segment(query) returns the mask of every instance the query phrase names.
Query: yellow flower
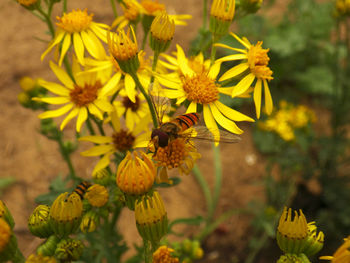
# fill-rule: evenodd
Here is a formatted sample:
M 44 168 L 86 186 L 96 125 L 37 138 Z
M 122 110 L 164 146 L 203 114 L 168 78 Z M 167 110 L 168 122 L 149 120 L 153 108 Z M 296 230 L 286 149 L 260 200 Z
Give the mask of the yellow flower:
M 177 139 L 170 141 L 166 147 L 159 147 L 156 154 L 153 158 L 156 164 L 156 166 L 161 167 L 160 176 L 157 182 L 162 182 L 171 183 L 168 178 L 167 174 L 166 169 L 170 170 L 174 168 L 178 168 L 180 174 L 189 174 L 193 168 L 195 163 L 201 156 L 197 151 L 195 147 L 193 142 L 188 140 L 184 138 L 177 138 Z
M 211 9 L 210 15 L 220 20 L 227 21 L 232 21 L 234 15 L 235 9 L 235 1 L 233 0 L 213 0 L 212 4 Z
M 78 64 L 73 62 L 73 72 L 74 82 L 64 70 L 50 61 L 50 66 L 56 76 L 61 82 L 63 85 L 52 82 L 48 82 L 43 80 L 39 80 L 39 84 L 57 96 L 53 97 L 34 98 L 32 99 L 50 104 L 60 105 L 66 104 L 59 109 L 47 111 L 37 116 L 42 119 L 59 117 L 69 112 L 69 114 L 65 117 L 60 126 L 61 131 L 71 119 L 77 116 L 76 127 L 77 132 L 80 132 L 81 127 L 88 117 L 88 113 L 93 115 L 102 120 L 104 112 L 109 112 L 113 110 L 112 106 L 108 101 L 106 97 L 101 95 L 101 89 L 104 83 L 103 78 L 100 78 L 98 72 L 90 72 L 82 74 L 82 72 Z
M 60 67 L 63 60 L 73 41 L 75 53 L 80 64 L 85 65 L 84 56 L 85 48 L 89 53 L 90 55 L 97 59 L 101 59 L 105 58 L 105 51 L 101 42 L 99 41 L 107 42 L 107 30 L 109 27 L 105 24 L 93 22 L 93 14 L 88 14 L 86 9 L 83 11 L 79 10 L 73 10 L 69 13 L 64 13 L 62 17 L 57 17 L 59 22 L 55 24 L 58 26 L 54 39 L 50 43 L 48 49 L 41 55 L 41 61 L 51 51 L 53 47 L 58 46 L 62 41 L 62 47 L 59 62 Z
M 143 152 L 139 151 L 135 151 L 131 153 L 129 151 L 126 156 L 119 165 L 117 171 L 116 182 L 119 188 L 125 193 L 133 195 L 141 195 L 146 193 L 150 190 L 153 185 L 156 175 L 156 169 L 153 163 L 149 157 Z
M 24 6 L 28 7 L 36 3 L 38 1 L 36 0 L 17 0 L 18 3 Z
M 178 69 L 176 72 L 168 74 L 156 74 L 155 76 L 161 85 L 166 86 L 162 91 L 166 97 L 173 99 L 177 99 L 177 104 L 180 104 L 186 100 L 190 102 L 186 112 L 188 113 L 200 111 L 198 105 L 203 107 L 203 114 L 205 123 L 207 127 L 213 134 L 215 138 L 219 139 L 220 137 L 219 129 L 216 122 L 220 124 L 225 129 L 233 133 L 240 134 L 243 132 L 233 121 L 254 121 L 253 119 L 228 107 L 219 101 L 220 93 L 226 94 L 233 87 L 222 87 L 216 82 L 216 78 L 220 70 L 220 63 L 214 63 L 211 67 L 209 62 L 203 61 L 193 68 L 191 63 L 186 57 L 182 48 L 177 44 L 177 59 Z
M 217 60 L 219 62 L 238 60 L 243 60 L 243 62 L 224 73 L 219 80 L 222 81 L 238 76 L 244 73 L 245 75 L 236 86 L 233 87 L 231 91 L 231 96 L 234 97 L 244 93 L 249 89 L 255 80 L 256 80 L 254 88 L 254 100 L 257 118 L 260 118 L 261 101 L 262 93 L 262 83 L 264 87 L 265 103 L 265 108 L 268 115 L 272 113 L 273 105 L 272 99 L 267 81 L 273 80 L 271 69 L 267 66 L 270 59 L 267 54 L 270 49 L 262 49 L 262 41 L 260 41 L 255 45 L 251 44 L 248 39 L 244 38 L 242 39 L 233 33 L 229 33 L 245 47 L 245 49 L 232 48 L 232 47 L 222 44 L 215 44 L 215 46 L 222 47 L 241 53 L 242 54 L 237 54 L 226 56 Z
M 9 243 L 12 232 L 10 227 L 8 223 L 2 218 L 0 218 L 0 254 L 2 253 L 7 246 L 8 242 Z
M 175 31 L 175 25 L 173 20 L 171 20 L 165 11 L 163 11 L 157 15 L 152 22 L 150 31 L 151 31 L 150 43 L 150 47 L 151 47 L 153 51 L 160 53 L 161 52 L 165 52 L 166 50 L 169 46 L 174 35 Z
M 55 258 L 50 256 L 45 256 L 41 254 L 31 254 L 26 260 L 25 262 L 28 263 L 55 263 L 57 262 Z
M 160 246 L 153 254 L 153 259 L 152 263 L 178 263 L 179 261 L 179 259 L 171 255 L 174 251 L 174 249 L 168 248 L 169 247 L 162 245 L 164 246 Z
M 160 4 L 157 0 L 156 1 L 150 0 L 142 0 L 141 3 L 143 10 L 144 15 L 151 16 L 155 17 L 157 14 L 161 12 L 166 10 L 165 6 L 164 4 Z M 174 21 L 175 25 L 187 25 L 187 23 L 183 20 L 187 20 L 192 18 L 192 16 L 190 15 L 185 15 L 169 15 L 170 19 L 171 19 Z
M 129 150 L 140 147 L 147 147 L 151 132 L 144 132 L 144 127 L 149 124 L 149 118 L 145 118 L 136 125 L 133 130 L 127 130 L 122 128 L 120 122 L 119 117 L 116 112 L 111 112 L 111 119 L 114 132 L 111 136 L 87 136 L 79 138 L 80 141 L 88 141 L 99 145 L 92 147 L 92 148 L 81 153 L 81 155 L 86 156 L 103 156 L 98 162 L 95 167 L 92 173 L 93 175 L 104 168 L 108 166 L 110 162 L 110 157 L 114 154 L 118 152 L 124 153 Z
M 348 238 L 344 238 L 344 242 L 336 251 L 333 255 L 334 256 L 323 256 L 319 258 L 325 260 L 329 260 L 333 263 L 349 263 L 350 261 L 350 236 L 346 237 Z
M 135 23 L 139 20 L 140 14 L 144 12 L 144 10 L 142 6 L 138 1 L 134 0 L 123 0 L 122 4 L 121 4 L 124 14 L 125 15 L 118 16 L 113 22 L 111 26 L 111 28 L 117 27 L 119 29 L 123 28 L 127 26 L 131 23 Z
M 88 188 L 88 189 L 84 197 L 92 206 L 97 207 L 101 207 L 105 205 L 107 203 L 109 196 L 107 188 L 103 186 L 98 184 L 95 184 Z

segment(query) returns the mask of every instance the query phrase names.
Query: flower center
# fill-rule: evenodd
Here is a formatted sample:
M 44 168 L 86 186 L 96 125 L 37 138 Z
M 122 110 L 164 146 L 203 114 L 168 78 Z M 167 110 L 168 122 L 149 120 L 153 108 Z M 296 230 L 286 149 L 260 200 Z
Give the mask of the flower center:
M 204 73 L 196 75 L 195 76 L 190 78 L 185 76 L 182 78 L 183 88 L 187 95 L 187 99 L 190 101 L 193 101 L 197 103 L 204 104 L 210 103 L 216 101 L 219 97 L 219 93 L 218 88 L 215 82 L 206 75 L 206 71 Z
M 116 149 L 120 151 L 126 151 L 132 148 L 135 138 L 131 133 L 126 131 L 122 129 L 122 130 L 119 131 L 114 133 L 112 136 L 113 140 L 113 143 Z
M 151 0 L 143 0 L 141 3 L 141 4 L 146 11 L 148 15 L 155 15 L 154 13 L 158 11 L 162 11 L 165 10 L 165 5 L 163 4 L 158 3 L 158 1 L 155 2 Z
M 138 96 L 135 97 L 135 103 L 130 100 L 126 95 L 125 98 L 124 96 L 122 102 L 123 106 L 127 109 L 131 109 L 134 113 L 135 112 L 139 109 L 140 105 L 140 100 Z
M 180 166 L 181 165 L 188 154 L 188 152 L 186 148 L 186 143 L 185 139 L 181 138 L 177 138 L 177 139 L 170 141 L 168 145 L 165 147 L 160 147 L 158 148 L 156 156 L 154 158 L 155 161 L 157 166 L 163 166 L 168 168 L 169 169 L 175 168 Z
M 59 27 L 70 33 L 79 32 L 83 31 L 89 28 L 90 24 L 92 21 L 93 14 L 88 14 L 86 9 L 82 12 L 79 8 L 78 10 L 74 10 L 67 14 L 65 12 L 62 18 L 58 17 L 57 18 L 60 22 L 55 24 Z
M 81 107 L 85 106 L 93 102 L 97 99 L 97 94 L 98 90 L 102 87 L 102 85 L 100 81 L 96 81 L 93 85 L 85 83 L 84 87 L 81 87 L 75 84 L 74 89 L 70 92 L 70 96 L 71 100 L 76 106 Z
M 270 59 L 267 54 L 269 50 L 270 49 L 263 49 L 262 46 L 263 42 L 261 41 L 257 41 L 259 42 L 255 45 L 251 46 L 248 52 L 248 63 L 251 71 L 257 78 L 271 80 L 273 79 L 272 74 L 273 73 L 269 67 L 268 68 L 268 64 Z

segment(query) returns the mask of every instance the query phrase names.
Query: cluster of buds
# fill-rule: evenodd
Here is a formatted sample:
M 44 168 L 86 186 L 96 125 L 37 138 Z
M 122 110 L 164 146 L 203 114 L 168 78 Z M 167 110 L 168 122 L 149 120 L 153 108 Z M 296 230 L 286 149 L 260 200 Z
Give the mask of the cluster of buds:
M 191 263 L 202 258 L 204 254 L 204 252 L 198 240 L 194 240 L 186 239 L 179 243 L 174 243 L 173 246 L 177 254 L 181 255 L 182 256 L 180 257 L 184 259 L 180 262 L 187 263 Z
M 285 207 L 280 218 L 276 237 L 278 245 L 285 254 L 280 258 L 278 262 L 306 262 L 307 257 L 315 254 L 321 250 L 323 246 L 324 238 L 324 234 L 321 232 L 317 233 L 317 228 L 314 223 L 315 222 L 308 223 L 302 211 L 294 211 L 294 217 L 292 220 L 292 209 L 290 208 L 288 209 Z M 299 261 L 293 261 L 296 257 Z

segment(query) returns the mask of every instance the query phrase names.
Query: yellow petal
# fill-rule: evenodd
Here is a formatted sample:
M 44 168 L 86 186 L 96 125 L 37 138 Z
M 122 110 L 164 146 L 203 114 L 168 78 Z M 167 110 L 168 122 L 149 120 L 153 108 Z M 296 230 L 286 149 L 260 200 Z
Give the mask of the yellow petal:
M 264 90 L 265 102 L 265 106 L 267 114 L 270 115 L 272 113 L 273 107 L 273 103 L 270 91 L 268 85 L 267 81 L 265 79 L 263 80 L 264 86 Z
M 88 116 L 88 112 L 86 108 L 87 107 L 81 107 L 79 112 L 76 124 L 76 131 L 79 132 L 80 132 L 82 124 L 85 122 Z
M 171 76 L 165 74 L 159 75 L 161 74 L 155 74 L 155 77 L 159 82 L 162 85 L 172 89 L 181 89 L 182 87 L 182 86 L 181 82 L 179 78 L 174 78 Z
M 73 43 L 75 52 L 78 60 L 81 65 L 85 65 L 84 56 L 84 45 L 79 33 L 74 33 L 73 36 Z
M 102 157 L 94 168 L 93 172 L 92 173 L 93 175 L 97 173 L 99 171 L 105 168 L 109 165 L 110 161 L 110 155 L 112 155 L 112 153 L 109 153 L 107 154 Z
M 112 94 L 110 93 L 114 93 L 116 89 L 121 77 L 121 73 L 119 72 L 118 72 L 113 75 L 113 76 L 106 84 L 102 89 L 100 95 L 103 96 L 107 96 Z
M 221 112 L 228 118 L 234 121 L 245 121 L 254 122 L 254 119 L 251 118 L 229 107 L 218 101 L 214 102 L 214 104 L 216 105 L 220 112 Z
M 136 101 L 135 97 L 136 95 L 136 91 L 135 87 L 136 85 L 132 77 L 128 74 L 126 74 L 125 79 L 125 89 L 128 97 L 131 101 L 135 103 Z
M 226 118 L 218 109 L 215 105 L 216 104 L 210 104 L 210 108 L 213 115 L 215 119 L 222 127 L 231 132 L 237 134 L 242 134 L 243 132 L 234 122 Z
M 231 32 L 230 35 L 237 39 L 243 46 L 245 46 L 248 50 L 251 46 L 249 42 L 248 43 L 240 38 L 235 34 Z
M 71 36 L 70 34 L 66 34 L 66 35 L 63 41 L 62 45 L 60 58 L 59 62 L 59 66 L 61 66 L 64 58 L 67 52 L 70 47 L 71 43 Z
M 43 119 L 48 118 L 52 118 L 64 115 L 66 113 L 73 107 L 73 104 L 70 103 L 70 104 L 64 106 L 58 109 L 44 112 L 38 115 L 39 118 Z
M 106 144 L 108 145 L 101 145 L 95 146 L 91 148 L 90 149 L 80 153 L 83 156 L 99 156 L 105 154 L 109 152 L 114 151 L 114 146 L 110 144 Z
M 254 100 L 256 111 L 256 115 L 258 119 L 260 118 L 261 106 L 262 87 L 262 83 L 261 79 L 258 79 L 255 86 L 254 91 Z
M 50 104 L 54 104 L 58 105 L 63 104 L 70 102 L 69 98 L 65 97 L 49 97 L 43 98 L 33 97 L 35 98 L 31 98 L 33 99 L 31 100 L 44 102 Z
M 51 92 L 57 95 L 68 97 L 69 97 L 70 90 L 68 88 L 64 87 L 61 85 L 56 83 L 50 82 L 48 82 L 44 80 L 40 80 L 39 79 L 38 84 L 46 89 Z
M 165 96 L 170 99 L 178 98 L 185 95 L 185 92 L 182 90 L 178 90 L 164 89 L 163 91 Z
M 81 34 L 80 32 L 84 44 L 90 55 L 97 59 L 101 59 L 105 58 L 105 52 L 103 47 L 100 41 L 92 31 L 88 30 L 87 32 L 85 31 L 81 31 Z
M 186 76 L 193 77 L 191 76 L 195 75 L 195 74 L 191 68 L 189 67 L 187 58 L 186 57 L 183 50 L 180 45 L 176 45 L 177 49 L 177 59 L 179 67 L 183 74 Z
M 232 54 L 234 55 L 229 55 L 221 58 L 215 61 L 218 62 L 232 61 L 237 60 L 243 60 L 248 58 L 246 54 Z
M 50 66 L 50 67 L 57 77 L 67 88 L 72 89 L 74 88 L 74 84 L 73 82 L 67 73 L 61 68 L 55 64 L 54 64 L 51 60 L 49 64 Z
M 92 22 L 90 26 L 90 28 L 96 35 L 96 36 L 104 42 L 107 43 L 107 30 L 100 27 L 97 23 L 93 22 Z
M 114 110 L 111 114 L 111 119 L 112 125 L 114 129 L 114 131 L 119 131 L 121 128 L 120 121 L 119 117 L 115 111 Z
M 151 132 L 147 132 L 147 133 L 142 134 L 138 136 L 137 137 L 135 140 L 134 145 L 133 143 L 133 148 L 140 148 L 147 147 L 150 141 L 151 137 Z
M 207 104 L 204 104 L 203 107 L 203 114 L 205 123 L 210 132 L 213 134 L 214 138 L 216 138 L 217 139 L 215 143 L 216 147 L 219 143 L 220 133 L 217 125 L 209 107 Z
M 88 106 L 88 111 L 95 116 L 101 120 L 103 120 L 103 115 L 101 111 L 92 103 L 91 102 Z
M 186 113 L 192 113 L 197 112 L 197 103 L 196 103 L 192 101 L 188 107 L 186 111 Z
M 139 119 L 137 115 L 133 113 L 133 111 L 129 108 L 128 108 L 125 115 L 127 116 L 125 116 L 126 128 L 127 126 L 128 130 L 132 130 L 134 126 L 134 123 L 139 121 Z
M 215 62 L 210 68 L 208 75 L 209 78 L 213 80 L 215 80 L 220 71 L 220 69 L 221 63 L 217 63 Z
M 255 75 L 251 73 L 246 76 L 233 88 L 232 97 L 238 96 L 244 93 L 249 89 L 255 78 Z
M 66 33 L 65 31 L 57 31 L 57 33 L 54 39 L 52 40 L 50 45 L 49 46 L 44 52 L 41 56 L 41 62 L 47 54 L 51 51 L 53 47 L 57 45 L 61 42 L 63 38 Z
M 239 52 L 245 54 L 247 53 L 247 50 L 243 49 L 234 48 L 230 46 L 223 44 L 219 43 L 215 43 L 217 44 L 213 44 L 215 45 L 213 46 L 220 47 L 228 49 Z
M 62 122 L 60 126 L 60 128 L 62 131 L 67 124 L 72 118 L 76 117 L 79 112 L 79 109 L 78 108 L 74 108 L 65 118 Z
M 106 136 L 92 135 L 93 136 L 86 136 L 79 138 L 79 141 L 87 141 L 92 142 L 98 144 L 112 143 L 114 138 Z
M 220 77 L 219 81 L 223 81 L 237 76 L 242 73 L 249 68 L 249 67 L 248 63 L 242 63 L 236 66 L 235 66 L 227 71 Z
M 103 111 L 106 112 L 110 112 L 114 110 L 113 106 L 109 103 L 110 102 L 104 99 L 96 99 L 93 104 Z

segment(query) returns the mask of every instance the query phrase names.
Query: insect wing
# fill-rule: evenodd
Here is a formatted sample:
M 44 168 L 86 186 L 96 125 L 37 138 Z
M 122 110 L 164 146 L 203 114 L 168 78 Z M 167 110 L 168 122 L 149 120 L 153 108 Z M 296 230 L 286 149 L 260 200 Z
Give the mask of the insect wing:
M 157 115 L 158 123 L 160 124 L 165 122 L 169 120 L 164 117 L 171 109 L 171 103 L 168 97 L 163 96 L 160 87 L 158 86 L 154 83 L 154 84 L 150 86 L 149 90 L 150 98 Z
M 203 140 L 220 143 L 237 143 L 242 140 L 239 136 L 223 130 L 219 130 L 219 134 L 220 134 L 218 137 L 213 135 L 213 133 L 205 126 L 197 126 L 199 125 L 192 127 L 187 130 L 181 134 L 181 136 L 187 138 L 191 138 L 199 140 Z

